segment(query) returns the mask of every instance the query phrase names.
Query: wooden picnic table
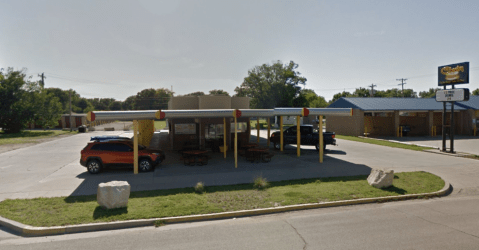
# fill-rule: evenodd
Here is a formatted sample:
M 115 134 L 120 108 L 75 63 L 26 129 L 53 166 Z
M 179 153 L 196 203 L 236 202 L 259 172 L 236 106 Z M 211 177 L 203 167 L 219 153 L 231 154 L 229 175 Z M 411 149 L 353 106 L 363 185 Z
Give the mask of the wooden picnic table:
M 265 147 L 257 147 L 255 148 L 249 148 L 247 151 L 246 158 L 252 162 L 254 162 L 256 159 L 259 163 L 259 161 L 267 162 L 271 161 L 271 154 L 269 154 L 269 148 Z
M 191 150 L 187 151 L 184 151 L 183 154 L 184 164 L 187 165 L 195 165 L 196 163 L 199 165 L 206 165 L 208 161 L 208 156 L 205 154 L 209 152 L 205 150 Z

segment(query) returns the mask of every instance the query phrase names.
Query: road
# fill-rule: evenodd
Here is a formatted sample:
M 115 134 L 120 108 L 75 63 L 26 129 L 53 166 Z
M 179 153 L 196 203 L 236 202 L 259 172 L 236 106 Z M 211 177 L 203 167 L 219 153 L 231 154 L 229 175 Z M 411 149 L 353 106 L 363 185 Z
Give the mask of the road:
M 446 197 L 427 200 L 417 200 L 310 210 L 271 215 L 203 222 L 168 225 L 157 228 L 151 227 L 34 238 L 23 238 L 11 234 L 4 228 L 0 228 L 0 249 L 103 249 L 107 248 L 128 249 L 136 248 L 143 249 L 479 249 L 479 187 L 478 183 L 479 177 L 478 161 L 476 160 L 385 147 L 348 141 L 338 140 L 339 147 L 328 148 L 328 156 L 338 160 L 375 167 L 391 168 L 397 171 L 426 171 L 434 173 L 451 182 L 454 188 L 452 194 Z M 4 179 L 0 179 L 2 186 Z

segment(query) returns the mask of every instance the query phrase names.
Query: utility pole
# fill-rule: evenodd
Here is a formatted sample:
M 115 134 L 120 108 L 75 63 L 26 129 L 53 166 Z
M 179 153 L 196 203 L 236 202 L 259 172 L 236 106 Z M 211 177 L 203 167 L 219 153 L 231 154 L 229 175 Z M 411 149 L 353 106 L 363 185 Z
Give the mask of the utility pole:
M 400 82 L 402 83 L 397 85 L 402 85 L 402 97 L 404 97 L 404 84 L 407 84 L 404 82 L 408 79 L 400 78 L 402 79 L 397 79 L 397 81 L 402 81 Z
M 44 80 L 46 77 L 45 78 L 44 73 L 40 74 L 42 75 L 38 74 L 38 76 L 42 78 L 41 83 L 40 83 L 42 90 L 44 87 Z
M 370 96 L 373 97 L 374 95 L 374 87 L 378 86 L 376 85 L 372 84 L 369 86 L 367 87 L 371 87 L 371 91 Z
M 71 98 L 71 88 L 69 92 L 70 106 L 69 104 L 70 110 L 70 115 L 69 119 L 70 123 L 70 131 L 71 133 L 73 129 L 72 126 L 72 113 Z

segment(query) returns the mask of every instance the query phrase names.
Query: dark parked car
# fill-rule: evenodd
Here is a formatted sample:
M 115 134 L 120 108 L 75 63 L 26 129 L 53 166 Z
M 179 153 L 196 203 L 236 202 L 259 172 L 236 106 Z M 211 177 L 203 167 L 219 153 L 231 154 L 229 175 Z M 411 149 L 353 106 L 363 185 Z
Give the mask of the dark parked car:
M 81 165 L 85 166 L 91 174 L 97 174 L 104 168 L 111 166 L 117 166 L 126 165 L 131 166 L 133 165 L 134 155 L 133 142 L 129 139 L 125 140 L 117 139 L 112 140 L 90 142 L 81 152 L 81 157 L 80 161 Z M 162 150 L 158 150 L 148 149 L 144 146 L 138 144 L 139 171 L 145 172 L 150 171 L 157 165 L 161 163 L 166 158 Z
M 301 141 L 301 145 L 314 145 L 316 148 L 316 150 L 319 150 L 319 133 L 313 129 L 313 125 L 300 125 Z M 283 145 L 290 144 L 297 144 L 297 127 L 293 126 L 286 129 L 283 133 Z M 327 144 L 332 145 L 336 145 L 335 134 L 334 132 L 323 132 L 323 149 L 325 149 Z M 271 140 L 274 144 L 274 148 L 278 150 L 280 149 L 280 132 L 274 132 L 271 136 Z

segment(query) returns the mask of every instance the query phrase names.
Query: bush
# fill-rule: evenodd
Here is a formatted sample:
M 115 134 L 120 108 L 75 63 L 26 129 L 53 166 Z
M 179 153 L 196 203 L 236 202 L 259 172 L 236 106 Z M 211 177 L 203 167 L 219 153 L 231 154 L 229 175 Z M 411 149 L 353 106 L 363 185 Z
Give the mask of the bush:
M 267 180 L 261 176 L 254 178 L 254 184 L 253 186 L 258 189 L 264 189 L 269 186 L 269 184 Z
M 198 182 L 195 186 L 194 188 L 196 193 L 201 194 L 205 192 L 205 187 L 203 182 Z

